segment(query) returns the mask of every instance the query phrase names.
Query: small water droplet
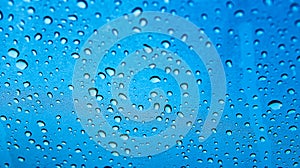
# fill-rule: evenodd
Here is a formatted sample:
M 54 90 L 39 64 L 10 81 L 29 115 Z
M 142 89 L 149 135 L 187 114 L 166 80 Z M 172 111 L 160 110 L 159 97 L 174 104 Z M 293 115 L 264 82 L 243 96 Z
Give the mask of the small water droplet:
M 152 76 L 150 79 L 151 82 L 154 83 L 158 83 L 162 80 L 157 76 Z
M 120 137 L 122 140 L 128 140 L 129 138 L 130 137 L 126 134 L 121 134 Z
M 162 43 L 161 43 L 163 47 L 167 49 L 168 48 L 169 48 L 171 44 L 169 43 L 171 42 L 164 40 L 166 41 L 162 41 Z
M 38 126 L 40 127 L 44 127 L 45 125 L 46 124 L 42 121 L 41 120 L 37 121 Z
M 52 18 L 48 16 L 44 17 L 44 23 L 49 25 L 50 24 L 53 22 Z
M 137 16 L 141 15 L 142 11 L 143 12 L 142 8 L 138 7 L 137 7 L 133 9 L 132 12 L 134 15 L 134 16 L 138 17 Z
M 166 113 L 171 113 L 172 111 L 172 107 L 169 105 L 165 105 L 164 110 Z
M 232 136 L 232 131 L 231 130 L 227 130 L 226 133 L 226 134 L 230 136 L 231 134 Z
M 232 66 L 232 61 L 230 60 L 226 60 L 226 62 L 225 62 L 228 67 L 231 68 Z
M 89 88 L 88 91 L 90 96 L 96 97 L 98 93 L 98 89 L 94 88 Z
M 152 47 L 146 44 L 143 44 L 144 48 L 143 48 L 145 52 L 149 54 L 153 52 L 153 51 Z
M 274 2 L 274 0 L 263 0 L 263 3 L 268 6 L 272 6 Z
M 102 130 L 101 130 L 97 133 L 101 136 L 99 137 L 105 138 L 106 136 L 106 132 Z
M 242 10 L 237 10 L 234 14 L 235 17 L 243 17 L 244 15 L 244 11 Z
M 105 69 L 105 72 L 110 76 L 114 76 L 115 74 L 115 69 L 109 67 Z

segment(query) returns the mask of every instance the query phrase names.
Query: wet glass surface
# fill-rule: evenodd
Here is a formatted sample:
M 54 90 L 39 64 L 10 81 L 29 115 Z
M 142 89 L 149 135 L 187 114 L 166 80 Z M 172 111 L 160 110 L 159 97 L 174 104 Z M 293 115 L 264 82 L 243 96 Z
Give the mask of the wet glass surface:
M 299 167 L 299 113 L 300 31 L 300 2 L 296 0 L 190 0 L 134 1 L 108 0 L 44 0 L 0 0 L 0 7 L 0 124 L 0 167 L 151 167 Z

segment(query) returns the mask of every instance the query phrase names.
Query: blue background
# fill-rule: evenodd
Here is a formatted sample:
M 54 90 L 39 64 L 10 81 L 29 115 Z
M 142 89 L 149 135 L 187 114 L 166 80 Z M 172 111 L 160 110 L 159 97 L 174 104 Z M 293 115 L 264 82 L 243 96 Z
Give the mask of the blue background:
M 1 0 L 0 11 L 0 117 L 0 167 L 71 167 L 102 167 L 106 166 L 117 167 L 239 167 L 298 167 L 300 158 L 299 142 L 299 105 L 300 39 L 300 2 L 295 0 L 197 0 L 191 1 L 172 0 L 168 3 L 161 1 L 137 1 L 105 0 L 85 1 L 14 1 Z M 178 145 L 163 153 L 147 158 L 133 158 L 113 155 L 90 140 L 78 121 L 72 98 L 72 76 L 76 60 L 72 57 L 75 53 L 79 53 L 81 47 L 91 34 L 102 25 L 127 13 L 131 13 L 136 7 L 140 7 L 144 11 L 162 11 L 172 13 L 187 19 L 203 29 L 213 43 L 220 55 L 225 70 L 227 81 L 227 97 L 224 112 L 216 132 L 209 139 L 202 143 L 198 142 L 196 131 L 200 129 L 198 124 L 194 127 L 183 141 L 182 145 Z M 205 110 L 209 103 L 210 89 L 207 75 L 205 71 L 200 76 L 204 84 L 198 87 L 205 91 L 202 99 L 209 101 L 200 108 Z M 19 59 L 25 60 L 29 66 L 25 70 L 20 70 L 15 66 Z M 8 56 L 8 51 L 12 48 L 19 50 L 19 55 L 16 59 Z M 189 65 L 203 70 L 203 64 L 188 63 Z M 45 17 L 51 17 L 51 24 L 45 23 Z M 86 3 L 85 8 L 78 7 L 78 3 Z M 135 43 L 128 42 L 128 46 L 135 46 Z M 41 39 L 37 39 L 37 34 L 42 35 Z M 30 82 L 30 86 L 26 87 L 25 82 Z M 163 39 L 168 37 L 156 37 Z

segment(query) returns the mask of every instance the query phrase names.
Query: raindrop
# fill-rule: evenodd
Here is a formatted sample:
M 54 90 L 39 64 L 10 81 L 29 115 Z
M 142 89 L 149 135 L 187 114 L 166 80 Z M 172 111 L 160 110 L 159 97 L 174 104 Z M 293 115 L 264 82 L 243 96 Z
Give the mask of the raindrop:
M 6 121 L 7 119 L 7 117 L 3 115 L 0 117 L 0 118 L 2 121 Z
M 23 86 L 26 88 L 30 86 L 31 85 L 30 82 L 27 81 L 23 83 Z
M 238 10 L 234 13 L 235 17 L 243 17 L 244 15 L 244 11 L 242 10 Z
M 231 134 L 232 136 L 232 131 L 231 130 L 227 130 L 226 133 L 226 134 L 230 136 Z
M 161 43 L 163 47 L 167 49 L 168 48 L 170 47 L 170 42 L 166 40 L 164 41 L 161 42 Z
M 52 19 L 51 17 L 47 16 L 45 17 L 44 18 L 44 23 L 49 25 L 50 24 L 51 24 L 53 20 Z
M 281 102 L 277 100 L 273 100 L 269 102 L 268 105 L 271 109 L 275 110 L 279 110 L 282 106 L 282 102 Z
M 289 129 L 291 131 L 296 131 L 297 130 L 297 126 L 293 125 L 294 126 L 290 126 Z
M 143 48 L 145 52 L 149 54 L 153 52 L 153 51 L 152 47 L 146 44 L 143 44 L 144 48 Z
M 28 67 L 28 63 L 24 60 L 21 59 L 16 62 L 16 66 L 18 69 L 23 70 L 27 68 Z
M 79 57 L 81 56 L 77 53 L 72 53 L 71 56 L 75 59 L 81 58 Z
M 20 162 L 24 162 L 25 160 L 25 158 L 24 157 L 20 157 L 19 155 L 18 159 Z
M 168 113 L 171 113 L 172 111 L 172 107 L 170 105 L 166 105 L 164 108 L 164 111 Z
M 132 12 L 134 15 L 134 16 L 138 17 L 137 16 L 141 15 L 142 11 L 143 12 L 142 8 L 138 7 L 137 7 L 133 9 Z
M 105 68 L 105 72 L 110 76 L 114 76 L 115 74 L 115 69 L 108 67 L 109 68 Z
M 300 28 L 300 20 L 296 20 L 295 23 L 296 26 Z
M 122 140 L 128 140 L 129 138 L 130 137 L 126 134 L 121 134 L 120 137 Z
M 228 60 L 224 63 L 226 63 L 227 67 L 231 68 L 232 66 L 232 61 L 230 60 Z
M 93 97 L 97 96 L 98 92 L 99 91 L 95 88 L 89 88 L 88 91 L 90 96 L 94 96 Z
M 12 48 L 8 50 L 8 56 L 12 57 L 13 58 L 17 58 L 19 55 L 19 51 L 17 49 L 13 48 Z
M 50 92 L 48 92 L 47 95 L 49 98 L 53 98 L 53 94 Z
M 44 127 L 45 125 L 46 124 L 42 121 L 41 120 L 37 121 L 38 126 L 40 127 Z
M 87 2 L 84 0 L 77 0 L 77 5 L 79 8 L 86 9 L 88 6 Z
M 32 133 L 30 131 L 26 131 L 25 134 L 26 137 L 28 137 L 32 136 Z
M 290 9 L 294 12 L 300 11 L 299 10 L 300 7 L 299 4 L 295 3 L 292 3 L 290 6 Z
M 97 133 L 101 136 L 99 137 L 105 138 L 106 136 L 106 132 L 101 130 Z
M 76 15 L 68 15 L 68 19 L 72 21 L 76 21 L 78 19 Z
M 158 83 L 162 80 L 157 76 L 152 76 L 150 79 L 151 82 L 154 83 Z
M 263 0 L 263 3 L 268 6 L 269 6 L 273 5 L 274 1 L 275 0 Z
M 295 94 L 295 90 L 291 88 L 290 89 L 289 88 L 287 92 L 292 95 Z

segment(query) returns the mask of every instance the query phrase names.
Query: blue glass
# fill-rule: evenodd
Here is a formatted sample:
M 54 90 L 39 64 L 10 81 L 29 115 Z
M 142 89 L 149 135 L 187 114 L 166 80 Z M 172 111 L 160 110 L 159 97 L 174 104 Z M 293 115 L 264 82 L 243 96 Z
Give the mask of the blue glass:
M 0 4 L 0 102 L 0 167 L 176 167 L 299 167 L 299 102 L 300 30 L 300 2 L 296 0 L 190 0 L 132 1 L 112 0 L 79 0 L 75 1 L 59 0 L 48 1 L 30 0 L 2 0 Z

